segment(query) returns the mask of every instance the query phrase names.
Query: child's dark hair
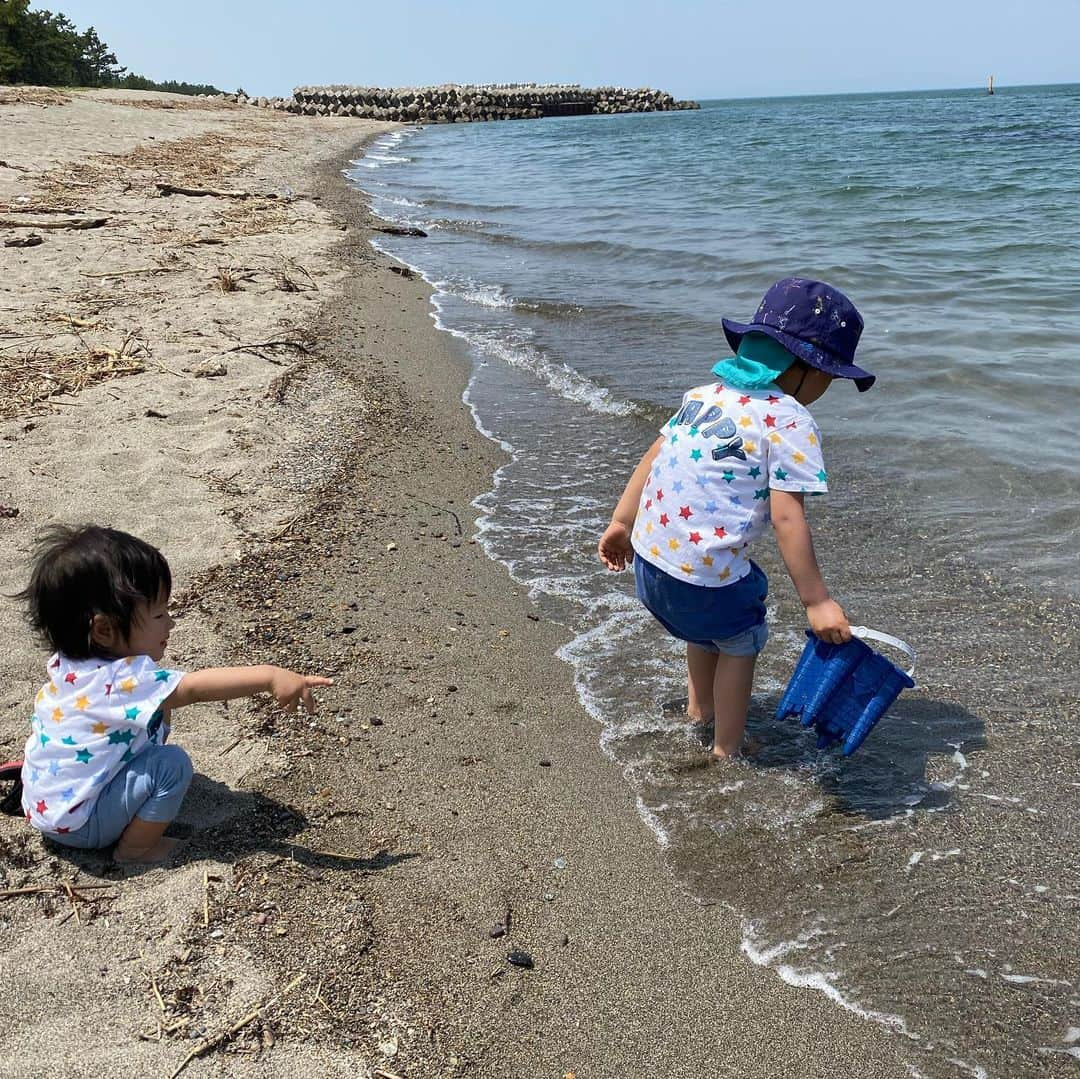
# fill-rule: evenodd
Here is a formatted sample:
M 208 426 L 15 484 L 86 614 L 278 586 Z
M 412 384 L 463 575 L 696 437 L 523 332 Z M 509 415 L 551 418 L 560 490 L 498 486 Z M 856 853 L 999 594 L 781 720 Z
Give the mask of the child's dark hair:
M 72 659 L 89 659 L 100 653 L 90 636 L 91 621 L 97 613 L 110 617 L 121 636 L 128 638 L 137 603 L 141 600 L 151 603 L 171 593 L 171 574 L 165 558 L 151 545 L 125 532 L 92 525 L 75 526 L 55 525 L 43 530 L 36 538 L 30 583 L 17 597 L 26 603 L 29 623 L 48 646 Z

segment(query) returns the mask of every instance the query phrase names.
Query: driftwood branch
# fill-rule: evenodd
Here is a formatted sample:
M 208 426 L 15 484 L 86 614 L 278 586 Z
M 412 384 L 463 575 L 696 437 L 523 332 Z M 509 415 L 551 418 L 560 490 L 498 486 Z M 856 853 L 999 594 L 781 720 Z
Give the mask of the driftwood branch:
M 278 195 L 274 193 L 261 193 L 237 190 L 206 188 L 195 188 L 161 182 L 156 182 L 155 187 L 159 196 L 167 196 L 175 194 L 191 197 L 212 197 L 241 199 L 258 198 L 277 199 Z
M 18 218 L 0 217 L 0 228 L 60 229 L 91 229 L 104 226 L 108 221 L 108 217 L 88 218 L 77 218 L 54 220 L 22 220 Z
M 280 339 L 262 342 L 239 345 L 223 350 L 222 354 L 237 352 L 249 352 L 259 355 L 263 349 L 286 348 L 295 350 L 304 355 L 309 355 L 311 350 L 303 341 L 292 339 Z
M 170 267 L 157 266 L 131 269 L 117 270 L 106 272 L 94 272 L 80 271 L 80 275 L 90 278 L 108 278 L 135 275 L 177 272 L 188 267 Z

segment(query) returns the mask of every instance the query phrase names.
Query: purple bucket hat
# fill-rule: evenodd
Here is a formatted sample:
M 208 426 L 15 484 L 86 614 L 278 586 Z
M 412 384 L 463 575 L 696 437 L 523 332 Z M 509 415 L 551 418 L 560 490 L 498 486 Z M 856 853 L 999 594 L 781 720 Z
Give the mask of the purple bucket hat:
M 745 324 L 722 319 L 725 336 L 736 354 L 743 336 L 750 331 L 763 333 L 775 340 L 799 360 L 834 377 L 852 379 L 859 391 L 866 391 L 873 385 L 876 376 L 854 364 L 854 355 L 864 324 L 859 312 L 842 292 L 822 282 L 793 277 L 780 280 L 768 290 L 750 323 Z

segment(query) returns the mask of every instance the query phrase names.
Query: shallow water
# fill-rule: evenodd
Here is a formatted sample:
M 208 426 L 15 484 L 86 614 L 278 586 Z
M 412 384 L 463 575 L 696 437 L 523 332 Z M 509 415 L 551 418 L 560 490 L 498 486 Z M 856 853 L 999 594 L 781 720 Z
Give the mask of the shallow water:
M 1009 90 L 711 103 L 700 112 L 430 128 L 387 136 L 350 173 L 385 216 L 430 230 L 428 240 L 386 239 L 384 246 L 433 282 L 438 325 L 466 339 L 478 363 L 467 396 L 480 426 L 514 454 L 480 504 L 482 541 L 576 637 L 563 649 L 607 751 L 620 762 L 673 869 L 700 901 L 727 903 L 743 920 L 746 957 L 822 992 L 904 1037 L 913 1076 L 1071 1074 L 1080 1055 L 1080 998 L 1075 963 L 1080 877 L 1077 870 L 1077 545 L 1080 511 L 1074 420 L 1080 369 L 1069 361 L 1079 333 L 1080 87 Z M 826 278 L 848 291 L 867 319 L 860 360 L 880 376 L 869 395 L 839 385 L 816 407 L 834 491 L 813 506 L 813 528 L 827 579 L 854 619 L 897 634 L 919 647 L 918 689 L 905 695 L 853 759 L 817 753 L 811 735 L 769 718 L 803 642 L 803 617 L 769 542 L 758 557 L 770 573 L 772 641 L 760 664 L 750 726 L 762 750 L 736 765 L 704 767 L 699 735 L 677 719 L 684 688 L 680 652 L 635 605 L 630 581 L 604 573 L 594 558 L 595 541 L 632 466 L 685 387 L 701 381 L 723 348 L 719 317 L 748 318 L 769 281 L 793 271 Z

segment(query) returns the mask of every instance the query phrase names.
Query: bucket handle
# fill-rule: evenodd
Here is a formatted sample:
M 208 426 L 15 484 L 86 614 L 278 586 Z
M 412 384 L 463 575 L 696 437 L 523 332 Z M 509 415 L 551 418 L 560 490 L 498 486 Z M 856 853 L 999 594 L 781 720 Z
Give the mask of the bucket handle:
M 852 635 L 860 639 L 870 639 L 894 647 L 907 655 L 911 663 L 909 669 L 905 672 L 908 677 L 913 677 L 917 658 L 916 651 L 905 642 L 894 636 L 862 626 L 851 625 Z

